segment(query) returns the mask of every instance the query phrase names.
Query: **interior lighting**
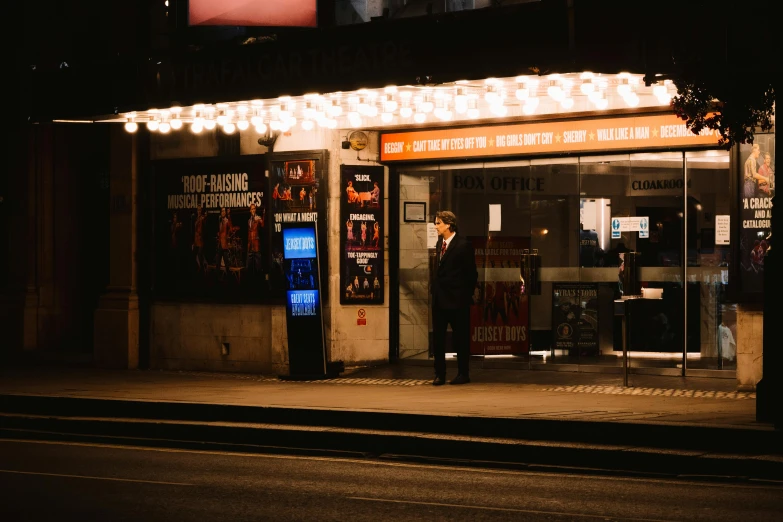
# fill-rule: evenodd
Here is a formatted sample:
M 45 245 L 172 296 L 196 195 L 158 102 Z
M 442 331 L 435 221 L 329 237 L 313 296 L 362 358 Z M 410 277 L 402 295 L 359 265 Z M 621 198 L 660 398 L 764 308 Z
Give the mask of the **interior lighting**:
M 393 120 L 393 114 L 389 112 L 384 112 L 382 113 L 381 114 L 381 118 L 382 122 L 387 123 L 391 123 Z
M 160 133 L 165 134 L 166 134 L 171 130 L 171 126 L 170 123 L 166 122 L 161 122 L 158 129 Z
M 259 134 L 265 134 L 267 130 L 267 126 L 263 121 L 254 125 L 254 127 L 255 131 Z
M 413 109 L 408 105 L 403 105 L 400 109 L 400 116 L 404 118 L 409 118 L 411 117 L 413 113 Z
M 426 120 L 426 114 L 422 112 L 417 112 L 414 116 L 414 121 L 417 123 L 424 123 Z
M 631 92 L 623 97 L 627 105 L 631 107 L 635 107 L 639 105 L 640 100 L 638 96 L 635 91 L 629 91 Z
M 250 124 L 248 120 L 246 119 L 239 119 L 236 124 L 237 129 L 241 131 L 247 130 L 248 129 Z
M 148 130 L 153 131 L 155 131 L 159 129 L 159 125 L 160 125 L 158 121 L 154 119 L 151 120 L 147 122 L 147 126 Z
M 312 130 L 314 127 L 314 123 L 312 120 L 306 119 L 301 122 L 301 126 L 303 130 L 308 131 Z
M 566 110 L 570 110 L 574 105 L 574 99 L 570 97 L 564 97 L 560 102 L 562 108 Z
M 327 107 L 326 111 L 329 116 L 333 118 L 339 117 L 343 111 L 342 107 L 340 104 L 339 100 L 333 99 Z
M 204 127 L 203 123 L 199 120 L 195 121 L 191 124 L 190 129 L 192 133 L 197 134 L 201 133 Z
M 210 118 L 206 118 L 208 119 L 205 119 L 203 125 L 204 129 L 208 130 L 212 130 L 216 128 L 216 121 Z
M 232 134 L 235 132 L 236 128 L 235 124 L 231 123 L 232 122 L 227 122 L 226 124 L 222 126 L 222 129 L 225 134 Z

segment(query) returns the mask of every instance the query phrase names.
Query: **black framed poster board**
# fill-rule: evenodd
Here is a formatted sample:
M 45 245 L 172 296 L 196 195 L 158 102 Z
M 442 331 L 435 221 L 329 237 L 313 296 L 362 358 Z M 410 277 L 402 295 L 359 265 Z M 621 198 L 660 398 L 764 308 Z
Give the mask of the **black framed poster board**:
M 259 301 L 269 296 L 267 277 L 269 269 L 269 256 L 267 223 L 265 162 L 264 155 L 249 155 L 232 158 L 203 158 L 175 160 L 158 160 L 151 163 L 154 207 L 152 267 L 154 296 L 165 298 L 191 298 L 219 301 Z
M 283 253 L 283 270 L 286 282 L 286 317 L 290 375 L 286 378 L 322 378 L 326 376 L 326 359 L 323 330 L 322 291 L 320 281 L 318 237 L 317 225 L 314 221 L 303 223 L 282 223 L 281 230 Z
M 753 144 L 741 144 L 739 148 L 740 153 L 739 218 L 739 279 L 741 296 L 746 300 L 757 301 L 763 299 L 764 285 L 764 261 L 772 242 L 771 234 L 772 200 L 775 194 L 774 174 L 775 164 L 775 145 L 774 134 L 756 134 Z
M 598 335 L 598 283 L 553 283 L 553 298 L 552 327 L 554 335 L 554 349 L 568 350 L 570 355 L 597 355 L 599 350 Z
M 269 281 L 271 292 L 277 296 L 282 296 L 287 288 L 287 282 L 283 269 L 284 250 L 282 228 L 284 224 L 299 223 L 316 223 L 320 251 L 326 252 L 326 227 L 327 223 L 326 204 L 326 188 L 328 157 L 328 151 L 297 151 L 297 152 L 268 153 L 270 208 L 269 216 L 271 243 L 271 263 Z M 328 295 L 326 288 L 328 279 L 327 262 L 321 264 L 320 278 L 324 286 L 321 290 L 322 296 Z
M 384 204 L 381 190 L 384 185 L 384 166 L 342 165 L 340 178 L 342 191 L 340 208 L 341 224 L 340 304 L 382 304 L 384 300 L 384 256 L 383 233 Z

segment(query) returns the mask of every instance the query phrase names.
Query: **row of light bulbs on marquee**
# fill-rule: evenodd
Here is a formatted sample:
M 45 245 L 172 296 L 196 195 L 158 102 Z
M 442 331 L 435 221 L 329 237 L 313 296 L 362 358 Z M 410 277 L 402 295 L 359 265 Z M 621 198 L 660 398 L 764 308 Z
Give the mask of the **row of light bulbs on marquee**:
M 646 87 L 641 76 L 627 73 L 604 75 L 586 72 L 564 75 L 554 74 L 546 77 L 524 76 L 503 79 L 491 78 L 479 82 L 461 81 L 435 86 L 392 86 L 381 89 L 365 89 L 327 94 L 309 94 L 297 97 L 285 96 L 270 100 L 255 100 L 146 110 L 118 115 L 128 132 L 136 132 L 140 124 L 145 124 L 148 130 L 164 134 L 188 126 L 194 134 L 219 128 L 226 134 L 253 129 L 261 135 L 271 131 L 285 132 L 298 126 L 306 132 L 317 127 L 330 129 L 442 123 L 470 120 L 568 112 L 615 109 L 669 104 L 674 91 L 670 79 Z

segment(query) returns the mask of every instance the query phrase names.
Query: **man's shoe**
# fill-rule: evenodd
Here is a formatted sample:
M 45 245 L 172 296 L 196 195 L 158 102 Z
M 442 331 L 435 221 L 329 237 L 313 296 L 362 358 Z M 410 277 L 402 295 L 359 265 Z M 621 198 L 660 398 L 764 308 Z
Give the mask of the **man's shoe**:
M 445 377 L 440 376 L 436 376 L 433 381 L 431 385 L 438 386 L 446 384 Z
M 470 381 L 469 377 L 461 375 L 457 375 L 454 379 L 450 381 L 450 384 L 454 385 L 465 384 L 469 383 Z

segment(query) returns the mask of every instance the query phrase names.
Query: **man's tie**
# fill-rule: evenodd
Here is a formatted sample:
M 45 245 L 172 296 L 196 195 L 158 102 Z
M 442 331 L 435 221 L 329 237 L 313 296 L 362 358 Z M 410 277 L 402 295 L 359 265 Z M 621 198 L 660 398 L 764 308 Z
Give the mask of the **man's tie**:
M 447 244 L 445 240 L 442 241 L 442 246 L 440 256 L 441 261 L 446 251 Z

